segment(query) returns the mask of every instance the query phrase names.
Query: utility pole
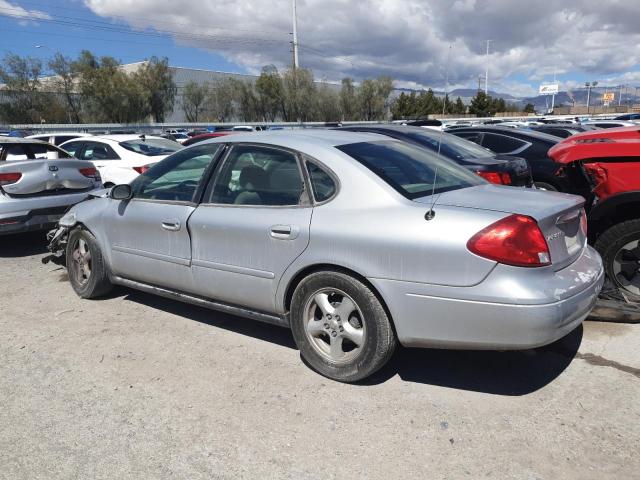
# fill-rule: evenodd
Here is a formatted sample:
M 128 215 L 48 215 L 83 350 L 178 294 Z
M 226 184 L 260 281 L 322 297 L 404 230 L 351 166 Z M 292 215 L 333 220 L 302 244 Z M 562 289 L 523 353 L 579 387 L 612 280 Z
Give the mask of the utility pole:
M 292 0 L 292 4 L 293 38 L 292 46 L 293 60 L 293 68 L 294 70 L 299 67 L 298 50 L 297 24 L 297 15 L 296 0 Z
M 488 88 L 489 68 L 489 54 L 490 42 L 493 41 L 488 39 L 487 41 L 486 39 L 486 62 L 485 83 L 485 94 L 488 95 Z
M 551 109 L 551 113 L 553 113 L 555 104 L 555 86 L 554 88 L 554 92 L 552 95 Z M 554 74 L 553 81 L 554 85 L 557 85 L 556 80 L 556 71 L 554 67 Z
M 618 102 L 618 106 L 621 106 L 622 90 L 622 85 L 619 85 L 619 91 Z

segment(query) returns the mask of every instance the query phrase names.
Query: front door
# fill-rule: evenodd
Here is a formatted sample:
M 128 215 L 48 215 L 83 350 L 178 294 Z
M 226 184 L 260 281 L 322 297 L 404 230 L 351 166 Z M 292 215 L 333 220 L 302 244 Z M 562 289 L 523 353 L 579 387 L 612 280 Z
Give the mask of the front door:
M 192 265 L 195 287 L 200 295 L 228 303 L 273 313 L 275 294 L 278 283 L 285 270 L 308 246 L 312 208 L 301 170 L 298 155 L 291 151 L 264 145 L 235 144 L 218 169 L 201 205 L 194 212 L 189 221 L 192 238 Z
M 209 168 L 222 146 L 218 144 L 206 144 L 179 152 L 157 164 L 134 181 L 132 185 L 133 197 L 130 201 L 114 201 L 106 221 L 110 222 L 107 232 L 111 249 L 111 267 L 114 274 L 127 278 L 183 291 L 192 291 L 191 258 L 191 243 L 189 231 L 187 227 L 189 218 L 195 210 L 198 192 Z

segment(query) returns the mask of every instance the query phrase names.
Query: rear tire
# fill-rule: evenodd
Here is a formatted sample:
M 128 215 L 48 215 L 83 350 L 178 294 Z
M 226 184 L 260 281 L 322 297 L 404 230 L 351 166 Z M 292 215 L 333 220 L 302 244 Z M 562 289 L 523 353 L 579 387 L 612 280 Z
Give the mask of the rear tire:
M 77 228 L 70 232 L 66 252 L 66 265 L 70 283 L 72 287 L 78 296 L 89 299 L 102 296 L 109 292 L 113 287 L 109 279 L 107 268 L 99 246 L 95 238 L 88 230 Z
M 388 362 L 396 347 L 397 341 L 389 318 L 380 301 L 370 288 L 357 279 L 345 274 L 331 271 L 322 271 L 310 275 L 302 280 L 293 294 L 291 310 L 291 326 L 294 338 L 304 360 L 319 373 L 329 378 L 342 382 L 354 382 L 368 377 Z
M 558 191 L 558 188 L 551 184 L 546 182 L 534 182 L 534 185 L 539 189 L 550 191 Z
M 595 243 L 595 247 L 602 257 L 606 274 L 619 288 L 637 297 L 640 295 L 640 220 L 630 220 L 612 226 L 600 235 Z

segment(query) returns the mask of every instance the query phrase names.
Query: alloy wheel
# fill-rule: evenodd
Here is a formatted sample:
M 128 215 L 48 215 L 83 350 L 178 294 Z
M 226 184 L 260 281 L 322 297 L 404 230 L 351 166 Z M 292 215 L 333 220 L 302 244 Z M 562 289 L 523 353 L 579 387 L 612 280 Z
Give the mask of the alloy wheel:
M 75 277 L 76 280 L 80 286 L 84 286 L 89 281 L 91 274 L 91 252 L 87 243 L 83 238 L 78 238 L 74 246 L 72 254 L 73 265 Z
M 624 289 L 636 295 L 640 295 L 640 240 L 634 240 L 624 245 L 616 254 L 613 261 L 613 271 L 616 283 Z
M 360 354 L 364 347 L 366 326 L 364 316 L 355 301 L 345 293 L 335 288 L 324 288 L 314 293 L 307 302 L 304 310 L 305 314 L 305 331 L 308 339 L 314 350 L 326 359 L 335 363 L 345 363 L 351 361 Z

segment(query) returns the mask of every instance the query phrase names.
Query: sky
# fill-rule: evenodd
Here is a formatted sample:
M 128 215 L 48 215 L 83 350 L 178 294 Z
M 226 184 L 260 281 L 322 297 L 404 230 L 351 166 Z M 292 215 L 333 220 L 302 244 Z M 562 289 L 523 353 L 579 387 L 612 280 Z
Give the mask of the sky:
M 298 36 L 300 66 L 312 69 L 316 78 L 332 81 L 348 76 L 357 80 L 384 75 L 392 76 L 397 87 L 442 89 L 477 88 L 479 77 L 489 65 L 489 90 L 519 96 L 536 95 L 539 83 L 553 80 L 555 75 L 562 89 L 578 87 L 586 81 L 598 81 L 601 85 L 640 84 L 640 9 L 636 0 L 538 0 L 534 2 L 516 0 L 297 0 Z M 98 55 L 110 55 L 125 63 L 141 61 L 151 56 L 168 57 L 172 66 L 217 70 L 242 73 L 259 73 L 262 66 L 272 64 L 281 69 L 291 64 L 292 0 L 200 0 L 191 2 L 171 0 L 0 0 L 0 54 L 11 52 L 47 59 L 57 51 L 74 58 L 84 48 Z M 490 54 L 486 55 L 486 40 L 490 40 Z

